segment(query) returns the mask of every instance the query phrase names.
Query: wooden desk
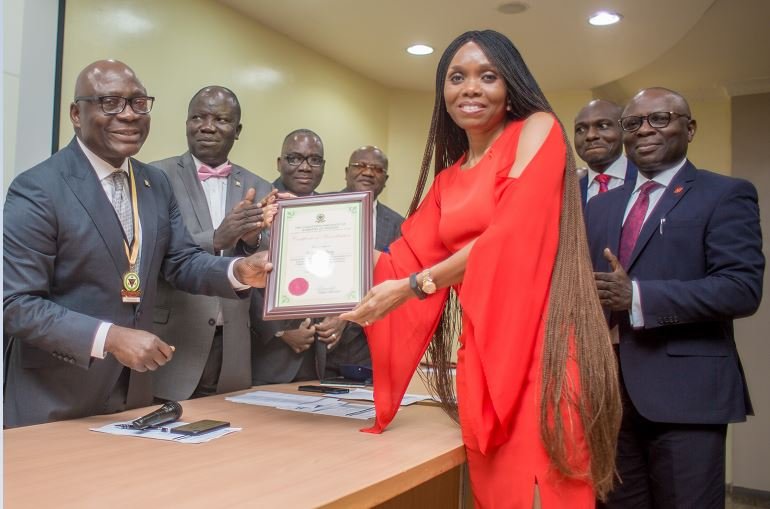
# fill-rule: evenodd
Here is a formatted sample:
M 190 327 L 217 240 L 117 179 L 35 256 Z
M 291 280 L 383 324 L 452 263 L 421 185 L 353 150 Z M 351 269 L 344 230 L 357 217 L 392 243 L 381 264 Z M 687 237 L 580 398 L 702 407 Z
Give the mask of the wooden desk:
M 298 413 L 225 401 L 222 395 L 183 402 L 184 418 L 187 422 L 206 418 L 228 420 L 243 431 L 203 444 L 182 444 L 130 437 L 122 437 L 93 432 L 89 428 L 141 416 L 151 409 L 137 409 L 117 414 L 4 430 L 4 500 L 6 508 L 135 508 L 144 506 L 166 508 L 219 508 L 242 507 L 265 508 L 342 507 L 419 507 L 423 509 L 457 507 L 465 457 L 459 429 L 438 407 L 414 406 L 402 408 L 393 424 L 381 436 L 358 432 L 368 421 Z M 293 392 L 296 384 L 258 388 Z

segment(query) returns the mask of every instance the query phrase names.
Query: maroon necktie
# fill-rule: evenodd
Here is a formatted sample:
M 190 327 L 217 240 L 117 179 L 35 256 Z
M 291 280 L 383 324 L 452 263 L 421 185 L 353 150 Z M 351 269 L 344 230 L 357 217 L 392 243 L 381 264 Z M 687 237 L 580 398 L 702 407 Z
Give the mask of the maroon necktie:
M 609 190 L 608 185 L 611 179 L 610 175 L 603 174 L 599 174 L 594 178 L 599 184 L 599 188 L 598 192 L 599 194 L 607 192 Z
M 649 194 L 662 184 L 652 181 L 648 181 L 641 186 L 640 192 L 627 217 L 622 227 L 618 257 L 621 265 L 627 271 L 630 259 L 642 227 L 649 205 Z

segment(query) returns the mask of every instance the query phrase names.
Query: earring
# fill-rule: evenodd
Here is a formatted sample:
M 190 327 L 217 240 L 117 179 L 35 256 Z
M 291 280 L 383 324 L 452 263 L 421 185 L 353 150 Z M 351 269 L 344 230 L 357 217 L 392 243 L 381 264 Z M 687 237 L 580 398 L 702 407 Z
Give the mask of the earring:
M 508 99 L 507 102 L 506 106 L 506 110 L 510 112 L 512 109 L 512 107 L 510 99 Z

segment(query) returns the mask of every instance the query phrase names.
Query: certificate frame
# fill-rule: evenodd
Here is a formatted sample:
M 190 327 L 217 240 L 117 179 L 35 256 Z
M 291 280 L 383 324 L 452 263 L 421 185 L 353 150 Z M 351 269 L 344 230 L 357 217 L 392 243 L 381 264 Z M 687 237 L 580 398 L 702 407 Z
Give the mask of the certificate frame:
M 264 298 L 263 319 L 272 320 L 323 317 L 342 313 L 353 309 L 372 287 L 373 226 L 373 197 L 370 191 L 318 195 L 278 200 L 278 208 L 270 230 L 269 258 L 274 267 L 268 275 Z M 299 263 L 297 252 L 308 252 L 308 247 L 324 260 L 333 260 L 332 277 L 324 274 L 322 282 L 333 285 L 331 279 L 339 280 L 341 289 L 326 293 L 342 292 L 345 296 L 331 299 L 327 296 L 306 294 L 318 279 L 317 274 L 308 274 L 308 260 L 316 255 L 304 254 L 304 264 Z M 328 225 L 310 224 L 310 220 L 315 219 L 315 223 L 322 223 L 327 215 L 337 223 L 329 224 L 329 228 L 341 227 L 334 231 L 344 238 L 340 241 L 330 241 L 330 234 L 322 229 Z M 290 284 L 301 280 L 300 289 L 304 292 L 297 297 L 297 285 L 290 288 Z M 336 242 L 331 254 L 328 249 L 331 242 Z M 321 237 L 313 240 L 314 235 Z

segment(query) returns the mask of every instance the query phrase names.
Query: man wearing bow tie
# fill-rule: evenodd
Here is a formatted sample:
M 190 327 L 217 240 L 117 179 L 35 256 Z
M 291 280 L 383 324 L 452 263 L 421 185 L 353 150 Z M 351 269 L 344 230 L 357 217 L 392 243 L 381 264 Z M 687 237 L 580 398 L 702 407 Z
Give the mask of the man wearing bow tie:
M 190 101 L 186 126 L 189 151 L 179 156 L 152 163 L 167 174 L 177 199 L 183 220 L 196 242 L 210 254 L 229 256 L 267 249 L 267 230 L 263 232 L 262 199 L 271 192 L 271 184 L 247 170 L 230 162 L 228 156 L 242 129 L 240 105 L 236 95 L 226 87 L 208 86 L 196 93 Z M 154 393 L 159 399 L 180 400 L 247 388 L 251 386 L 250 339 L 248 324 L 249 300 L 232 300 L 185 293 L 174 289 L 161 279 L 154 314 L 154 329 L 157 334 L 174 342 L 176 348 L 174 360 L 155 372 Z
M 622 108 L 613 102 L 599 99 L 589 102 L 576 116 L 574 124 L 574 138 L 576 153 L 588 164 L 588 173 L 579 180 L 579 183 L 583 207 L 593 197 L 620 186 L 626 181 L 633 181 L 636 177 L 637 171 L 635 167 L 623 154 L 622 130 L 619 124 Z
M 611 334 L 617 345 L 624 414 L 618 440 L 617 469 L 620 480 L 603 507 L 723 508 L 725 503 L 725 437 L 728 423 L 744 421 L 753 411 L 733 332 L 733 319 L 754 314 L 761 299 L 764 264 L 756 188 L 749 182 L 698 169 L 687 158 L 688 146 L 697 130 L 687 102 L 681 95 L 663 88 L 648 88 L 638 93 L 626 106 L 621 119 L 626 154 L 639 170 L 637 177 L 618 188 L 589 200 L 585 212 L 589 243 L 599 297 L 610 317 Z

